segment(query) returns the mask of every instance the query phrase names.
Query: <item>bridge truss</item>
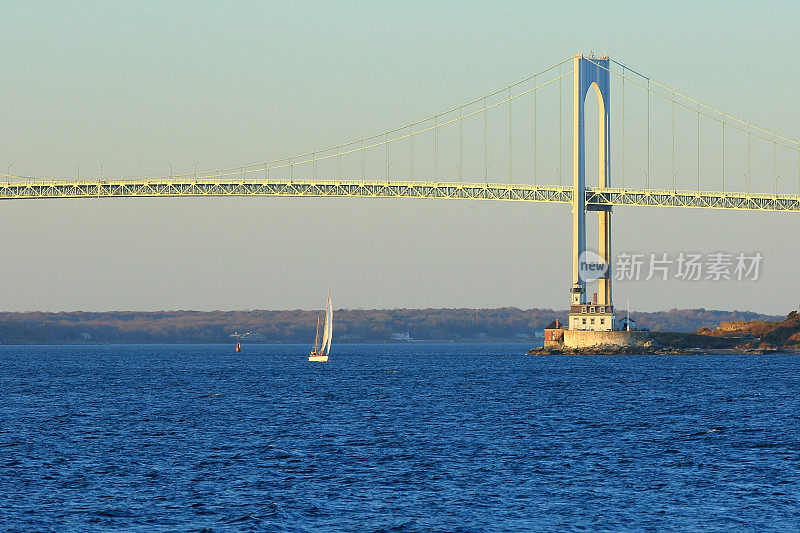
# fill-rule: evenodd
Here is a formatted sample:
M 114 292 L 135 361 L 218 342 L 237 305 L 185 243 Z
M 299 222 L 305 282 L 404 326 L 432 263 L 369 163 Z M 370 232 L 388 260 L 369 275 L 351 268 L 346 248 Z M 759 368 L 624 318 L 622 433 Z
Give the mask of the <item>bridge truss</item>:
M 0 183 L 0 200 L 23 199 L 166 197 L 253 196 L 286 197 L 420 198 L 559 203 L 572 203 L 574 189 L 570 186 L 555 186 L 516 184 L 366 180 L 276 179 L 265 180 L 197 178 L 193 179 L 48 181 L 44 180 Z M 639 206 L 800 212 L 800 195 L 777 195 L 728 192 L 609 188 L 586 188 L 587 208 L 597 210 L 612 206 Z

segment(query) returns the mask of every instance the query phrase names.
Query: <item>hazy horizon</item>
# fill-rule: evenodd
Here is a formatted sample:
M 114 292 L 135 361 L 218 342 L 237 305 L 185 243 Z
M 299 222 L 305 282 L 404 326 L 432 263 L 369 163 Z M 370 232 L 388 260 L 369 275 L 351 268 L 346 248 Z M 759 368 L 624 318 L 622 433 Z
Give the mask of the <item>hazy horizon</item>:
M 0 313 L 49 313 L 53 314 L 66 313 L 178 313 L 190 312 L 211 313 L 247 313 L 264 311 L 269 312 L 290 312 L 295 311 L 310 312 L 324 310 L 323 305 L 318 308 L 295 308 L 275 309 L 263 308 L 241 309 L 211 309 L 207 310 L 189 309 L 154 309 L 150 310 L 128 309 L 111 309 L 83 310 L 79 309 L 46 311 L 38 310 L 18 310 L 12 311 L 0 310 Z M 411 310 L 415 311 L 434 310 L 449 310 L 474 309 L 478 310 L 517 309 L 521 311 L 552 311 L 556 313 L 566 313 L 570 309 L 566 306 L 561 308 L 549 307 L 535 307 L 521 308 L 513 306 L 485 307 L 435 307 L 415 308 L 411 307 L 391 308 L 338 307 L 334 305 L 334 311 L 394 311 Z M 678 308 L 651 310 L 630 309 L 631 313 L 644 313 L 648 314 L 667 313 L 673 311 L 689 311 L 704 310 L 710 312 L 739 313 L 750 313 L 760 315 L 782 317 L 797 309 L 791 309 L 784 313 L 762 313 L 746 309 L 735 309 L 731 310 L 697 307 L 699 308 Z M 624 315 L 627 311 L 624 305 L 615 307 L 616 315 Z

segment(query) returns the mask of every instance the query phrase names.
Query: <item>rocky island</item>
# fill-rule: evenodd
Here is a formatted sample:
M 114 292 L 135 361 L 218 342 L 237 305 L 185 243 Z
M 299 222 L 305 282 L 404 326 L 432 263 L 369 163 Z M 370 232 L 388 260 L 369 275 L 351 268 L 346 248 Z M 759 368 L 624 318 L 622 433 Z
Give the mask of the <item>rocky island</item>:
M 608 332 L 608 342 L 584 346 L 571 346 L 562 342 L 546 342 L 544 347 L 531 349 L 528 355 L 672 355 L 720 353 L 750 353 L 759 354 L 779 352 L 800 352 L 800 315 L 793 310 L 783 321 L 739 321 L 723 322 L 715 329 L 704 327 L 692 333 L 629 331 Z

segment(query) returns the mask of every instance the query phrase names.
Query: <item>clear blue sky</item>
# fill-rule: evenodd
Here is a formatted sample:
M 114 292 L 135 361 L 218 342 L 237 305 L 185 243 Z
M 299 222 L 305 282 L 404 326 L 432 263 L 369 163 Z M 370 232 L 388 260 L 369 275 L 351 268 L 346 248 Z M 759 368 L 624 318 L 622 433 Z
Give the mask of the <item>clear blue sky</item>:
M 25 175 L 76 177 L 97 176 L 104 161 L 106 177 L 167 174 L 171 162 L 177 173 L 231 166 L 288 155 L 391 128 L 491 91 L 579 51 L 604 51 L 718 107 L 795 138 L 800 137 L 800 118 L 795 93 L 800 81 L 796 50 L 800 6 L 795 2 L 554 3 L 550 2 L 6 2 L 0 6 L 0 118 L 0 170 Z M 38 200 L 0 203 L 2 310 L 34 310 L 319 308 L 331 287 L 336 307 L 566 307 L 569 284 L 569 206 L 390 200 L 240 199 Z M 797 305 L 797 215 L 619 208 L 614 219 L 614 251 L 668 252 L 759 251 L 765 256 L 761 280 L 750 284 L 666 282 L 618 283 L 617 306 L 630 297 L 632 307 L 647 310 L 689 306 L 783 313 Z M 781 177 L 787 192 L 797 192 L 797 178 Z M 556 149 L 551 139 L 542 141 L 543 160 Z M 694 166 L 682 160 L 679 179 L 686 180 Z M 558 163 L 545 162 L 537 169 L 552 176 Z M 669 141 L 661 129 L 653 141 L 663 148 Z M 653 171 L 671 172 L 661 159 Z M 678 150 L 689 149 L 689 141 L 678 140 Z M 553 98 L 540 104 L 553 112 Z M 501 173 L 500 151 L 493 172 Z M 634 108 L 628 118 L 642 117 Z

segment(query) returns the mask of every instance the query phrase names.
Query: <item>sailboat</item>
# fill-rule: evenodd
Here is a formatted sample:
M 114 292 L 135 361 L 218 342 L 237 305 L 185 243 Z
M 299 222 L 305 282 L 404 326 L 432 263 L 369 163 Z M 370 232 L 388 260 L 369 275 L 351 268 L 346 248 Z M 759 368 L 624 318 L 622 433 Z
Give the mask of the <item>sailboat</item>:
M 314 347 L 311 352 L 308 359 L 310 361 L 317 361 L 324 362 L 328 361 L 328 355 L 330 351 L 332 336 L 332 304 L 330 296 L 330 292 L 328 292 L 326 310 L 324 322 L 321 347 L 319 344 L 319 331 L 320 321 L 318 316 L 318 322 Z

